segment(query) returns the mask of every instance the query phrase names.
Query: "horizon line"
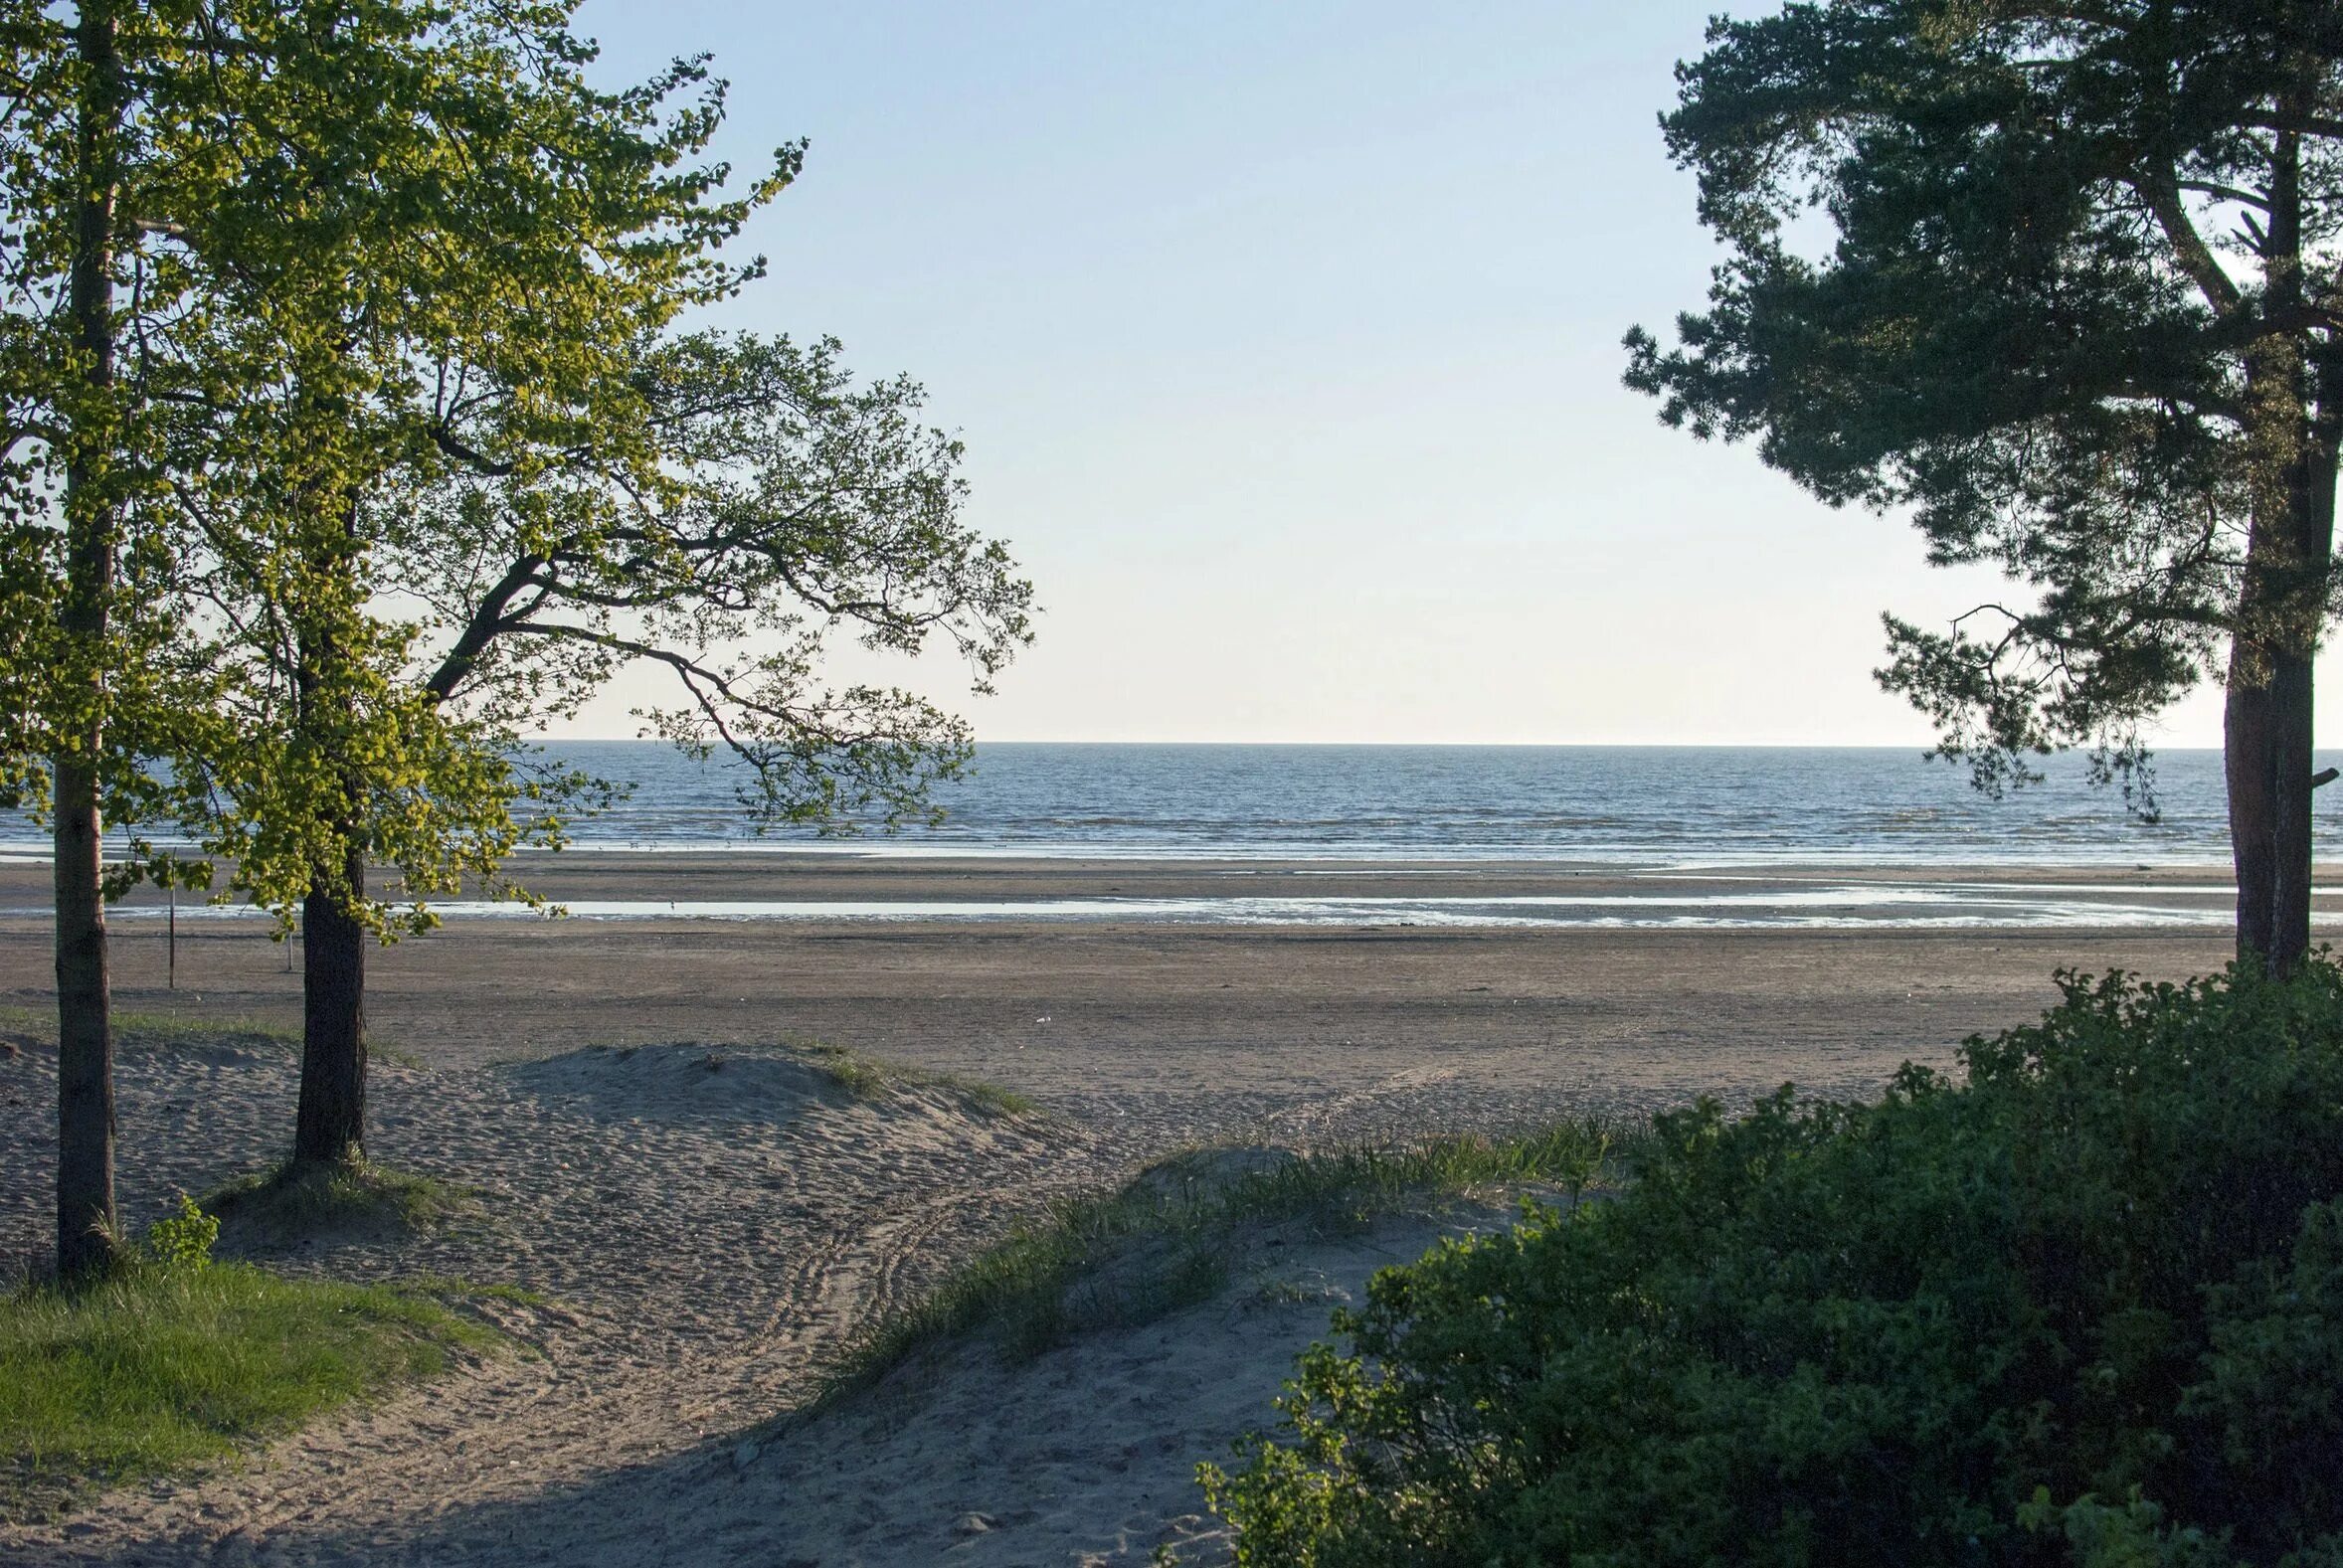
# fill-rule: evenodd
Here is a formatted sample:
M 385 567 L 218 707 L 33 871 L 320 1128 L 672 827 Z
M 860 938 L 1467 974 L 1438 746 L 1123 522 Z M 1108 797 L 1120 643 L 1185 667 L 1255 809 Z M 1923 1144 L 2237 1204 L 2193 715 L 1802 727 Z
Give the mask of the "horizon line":
M 1337 749 L 1563 750 L 1801 751 L 1907 751 L 1923 756 L 1932 749 L 1923 744 L 1902 742 L 1636 741 L 1476 741 L 1345 740 L 1109 739 L 983 737 L 974 742 L 979 746 L 1089 746 Z M 673 745 L 657 737 L 631 736 L 520 736 L 524 744 L 549 747 L 565 744 L 623 744 Z M 2222 745 L 2176 744 L 2148 748 L 2149 757 L 2180 752 L 2222 752 Z M 2343 741 L 2334 746 L 2314 745 L 2314 751 L 2343 750 Z

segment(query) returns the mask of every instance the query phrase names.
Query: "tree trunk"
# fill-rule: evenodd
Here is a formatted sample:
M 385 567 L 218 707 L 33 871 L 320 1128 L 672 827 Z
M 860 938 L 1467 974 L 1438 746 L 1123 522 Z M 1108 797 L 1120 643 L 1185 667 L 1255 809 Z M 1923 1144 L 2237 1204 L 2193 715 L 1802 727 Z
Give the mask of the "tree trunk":
M 367 1061 L 363 1009 L 366 933 L 352 907 L 363 896 L 365 869 L 362 849 L 348 851 L 345 891 L 314 884 L 303 906 L 304 970 L 304 1038 L 294 1153 L 299 1163 L 354 1161 L 362 1156 Z
M 2270 895 L 2272 913 L 2266 955 L 2270 973 L 2281 976 L 2290 973 L 2310 950 L 2313 773 L 2313 665 L 2314 641 L 2306 648 L 2288 650 L 2273 659 L 2270 750 L 2273 780 L 2271 825 L 2274 875 Z
M 111 434 L 107 417 L 114 382 L 113 258 L 118 145 L 123 89 L 111 7 L 94 0 L 82 6 L 75 41 L 88 72 L 78 132 L 81 187 L 69 305 L 87 384 L 87 401 L 77 415 L 66 482 L 67 579 L 61 616 L 74 666 L 64 682 L 61 730 L 66 739 L 54 761 L 55 952 L 59 1014 L 58 1267 L 62 1278 L 82 1279 L 103 1270 L 112 1258 L 115 1231 L 112 1049 L 103 894 L 98 770 L 103 734 L 105 652 L 119 523 L 116 483 L 97 432 Z
M 60 1276 L 73 1281 L 103 1272 L 111 1260 L 115 1236 L 113 1056 L 95 774 L 83 760 L 60 758 L 55 769 L 55 959 L 59 1012 L 59 1133 L 57 1179 L 57 1257 Z
M 2277 661 L 2273 692 L 2278 721 L 2273 748 L 2278 786 L 2274 820 L 2277 878 L 2273 893 L 2275 916 L 2268 952 L 2273 972 L 2286 974 L 2309 953 L 2313 859 L 2313 805 L 2317 786 L 2313 760 L 2314 662 L 2323 631 L 2332 564 L 2337 493 L 2337 439 L 2328 411 L 2321 410 L 2306 444 L 2297 548 L 2316 591 L 2308 594 L 2301 646 Z
M 2274 782 L 2269 743 L 2271 698 L 2270 681 L 2256 669 L 2267 662 L 2263 655 L 2241 637 L 2232 650 L 2225 709 L 2224 758 L 2233 858 L 2237 889 L 2236 946 L 2239 962 L 2260 966 L 2272 947 L 2275 907 Z
M 2225 760 L 2233 853 L 2238 886 L 2237 949 L 2240 961 L 2279 977 L 2291 972 L 2310 948 L 2313 679 L 2311 654 L 2297 649 L 2270 651 L 2244 644 L 2234 652 L 2225 717 Z
M 315 868 L 303 906 L 304 1043 L 293 1155 L 296 1164 L 354 1162 L 363 1156 L 367 1060 L 363 1007 L 367 931 L 357 915 L 366 895 L 365 783 L 353 769 L 340 778 L 340 798 L 330 817 L 342 864 Z M 348 533 L 355 527 L 355 503 L 343 517 L 344 538 L 311 558 L 319 580 L 318 598 L 302 605 L 298 640 L 296 731 L 322 757 L 346 759 L 346 650 L 340 617 L 363 599 L 350 564 Z
M 2252 493 L 2250 532 L 2233 645 L 2225 721 L 2225 765 L 2238 895 L 2237 949 L 2240 961 L 2281 977 L 2291 972 L 2309 951 L 2313 777 L 2313 663 L 2324 630 L 2334 522 L 2336 442 L 2331 410 L 2314 403 L 2310 347 L 2301 328 L 2287 328 L 2260 341 L 2246 355 L 2248 484 Z M 2299 136 L 2283 130 L 2273 138 L 2265 267 L 2267 306 L 2275 320 L 2299 313 L 2304 301 L 2302 196 Z

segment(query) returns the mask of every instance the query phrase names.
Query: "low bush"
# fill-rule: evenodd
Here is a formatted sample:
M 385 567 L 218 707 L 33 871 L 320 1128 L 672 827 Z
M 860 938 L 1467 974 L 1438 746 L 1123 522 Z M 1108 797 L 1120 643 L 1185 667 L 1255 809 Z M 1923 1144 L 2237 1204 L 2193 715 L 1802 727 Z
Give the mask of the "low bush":
M 1734 1120 L 1712 1104 L 1660 1119 L 1615 1200 L 1531 1213 L 1512 1233 L 1454 1244 L 1376 1278 L 1363 1307 L 1336 1316 L 1351 1353 L 1322 1345 L 1306 1355 L 1276 1434 L 1246 1440 L 1233 1475 L 1205 1466 L 1207 1495 L 1238 1527 L 1240 1562 L 1255 1564 L 1831 1564 L 2343 1565 L 2343 972 L 2322 957 L 2285 984 L 2237 972 L 2178 986 L 2061 974 L 2064 1001 L 2038 1025 L 1965 1045 L 1966 1083 L 1908 1066 L 1877 1105 L 1799 1104 L 1787 1089 Z

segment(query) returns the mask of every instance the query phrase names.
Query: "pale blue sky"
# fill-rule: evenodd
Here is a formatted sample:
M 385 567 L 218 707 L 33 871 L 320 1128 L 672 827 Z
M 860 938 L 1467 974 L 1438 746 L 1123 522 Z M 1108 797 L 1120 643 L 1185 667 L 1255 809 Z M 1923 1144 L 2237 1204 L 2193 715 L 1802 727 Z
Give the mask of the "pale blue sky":
M 1619 385 L 1621 332 L 1699 302 L 1713 253 L 1653 123 L 1716 0 L 1132 5 L 588 0 L 581 17 L 615 74 L 641 77 L 670 55 L 708 50 L 735 90 L 723 147 L 742 164 L 801 134 L 812 140 L 805 178 L 758 221 L 749 240 L 774 272 L 728 319 L 742 327 L 840 336 L 856 368 L 923 379 L 936 420 L 968 440 L 976 522 L 1012 542 L 1046 607 L 1037 643 L 987 700 L 963 704 L 987 739 L 1920 744 L 1927 726 L 1872 684 L 1883 608 L 1927 620 L 1966 607 L 1983 584 L 1925 569 L 1916 537 L 1896 522 L 1818 506 L 1743 450 L 1695 444 Z M 569 734 L 625 735 L 649 678 L 601 700 Z M 2165 744 L 2218 744 L 2218 704 L 2202 699 L 2176 715 Z

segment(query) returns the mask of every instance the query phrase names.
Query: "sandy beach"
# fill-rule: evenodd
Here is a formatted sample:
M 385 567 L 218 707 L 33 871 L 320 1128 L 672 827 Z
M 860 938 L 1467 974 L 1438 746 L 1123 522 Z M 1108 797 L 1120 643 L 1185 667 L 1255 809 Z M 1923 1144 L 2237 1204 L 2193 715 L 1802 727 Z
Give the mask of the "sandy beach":
M 453 0 L 200 7 L 76 0 L 11 16 L 0 560 L 0 1568 L 1456 1568 L 1549 1562 L 2342 1562 L 2343 721 L 2316 694 L 2342 677 L 2343 6 L 1769 5 L 1036 7 Z
M 1191 1469 L 1267 1413 L 1282 1370 L 1370 1272 L 1487 1213 L 1403 1216 L 1363 1238 L 1285 1238 L 1244 1292 L 1162 1324 L 1083 1340 L 1013 1373 L 970 1349 L 808 1427 L 770 1427 L 811 1391 L 822 1359 L 1055 1194 L 1100 1188 L 1189 1141 L 1300 1147 L 1525 1126 L 1570 1111 L 1647 1112 L 1711 1093 L 1735 1103 L 1789 1081 L 1830 1096 L 1872 1091 L 1903 1060 L 1948 1064 L 1960 1038 L 2036 1015 L 2062 965 L 2183 975 L 2223 961 L 2219 880 L 2199 873 L 2100 873 L 2096 897 L 2196 898 L 2209 914 L 2194 928 L 1674 930 L 1270 926 L 1036 920 L 466 919 L 373 957 L 374 1153 L 480 1192 L 480 1222 L 424 1238 L 344 1237 L 265 1261 L 370 1279 L 445 1274 L 541 1290 L 548 1306 L 499 1309 L 534 1355 L 481 1361 L 429 1389 L 331 1419 L 226 1475 L 118 1491 L 70 1519 L 0 1530 L 0 1553 L 31 1562 L 721 1563 L 753 1550 L 786 1562 L 1139 1562 L 1165 1540 L 1212 1548 Z M 560 899 L 1017 900 L 1219 887 L 1238 876 L 1296 887 L 1446 880 L 1538 893 L 1560 880 L 1638 886 L 1625 871 L 580 855 L 537 867 L 536 885 Z M 200 1048 L 126 1045 L 121 1072 L 122 1196 L 130 1218 L 269 1161 L 289 1126 L 294 1063 L 283 1045 L 258 1037 Z M 163 922 L 132 914 L 117 922 L 113 977 L 124 1014 L 290 1026 L 299 978 L 259 922 L 182 917 L 176 989 L 165 986 Z M 0 1064 L 0 1239 L 20 1267 L 44 1239 L 54 1059 L 28 1031 Z M 838 1094 L 787 1047 L 816 1041 L 1032 1097 L 1039 1111 L 1003 1118 L 947 1087 L 906 1087 L 867 1103 Z M 0 1001 L 30 1017 L 49 1004 L 47 930 L 22 913 L 0 920 Z M 0 868 L 0 908 L 37 900 L 40 867 Z M 2024 881 L 1986 867 L 1924 874 Z
M 1030 920 L 464 919 L 372 956 L 368 1006 L 375 1037 L 427 1066 L 455 1068 L 550 1055 L 592 1044 L 817 1040 L 963 1078 L 995 1082 L 1156 1145 L 1270 1125 L 1300 1135 L 1364 1134 L 1383 1127 L 1509 1126 L 1576 1108 L 1645 1111 L 1708 1093 L 1742 1099 L 1789 1081 L 1830 1096 L 1870 1090 L 1905 1059 L 1942 1063 L 1965 1034 L 2025 1019 L 2053 997 L 2054 969 L 2125 967 L 2178 975 L 2222 962 L 2225 884 L 2205 871 L 1856 870 L 1763 872 L 1768 880 L 1940 879 L 2094 888 L 2102 904 L 2149 898 L 2202 908 L 2203 926 L 2144 928 L 1629 930 L 1571 927 L 1273 926 Z M 1226 895 L 1226 888 L 1412 890 L 1434 880 L 1488 897 L 1649 888 L 1652 877 L 1565 865 L 1439 866 L 966 860 L 847 856 L 568 854 L 529 862 L 528 884 L 555 901 L 791 901 L 912 906 L 946 897 L 1006 908 L 1031 899 Z M 177 988 L 165 988 L 165 932 L 146 893 L 116 922 L 114 976 L 120 1008 L 177 1017 L 296 1023 L 299 991 L 291 953 L 254 920 L 180 919 Z M 0 918 L 0 1000 L 42 1006 L 50 959 L 42 921 Z M 0 866 L 0 910 L 37 902 L 41 867 Z M 1671 894 L 1746 886 L 1747 872 L 1730 881 L 1666 877 Z

